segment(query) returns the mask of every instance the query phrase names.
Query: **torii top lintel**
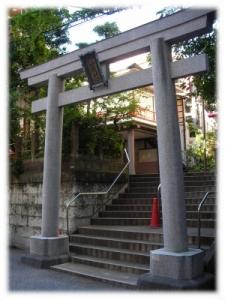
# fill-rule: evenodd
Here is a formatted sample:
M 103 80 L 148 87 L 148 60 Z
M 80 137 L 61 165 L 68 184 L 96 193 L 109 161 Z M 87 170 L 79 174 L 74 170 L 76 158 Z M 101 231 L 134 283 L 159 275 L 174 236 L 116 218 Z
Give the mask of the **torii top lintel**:
M 47 83 L 50 75 L 54 73 L 59 77 L 65 78 L 72 75 L 80 73 L 82 71 L 82 67 L 79 56 L 93 50 L 97 52 L 100 63 L 109 63 L 120 59 L 149 51 L 149 46 L 151 38 L 163 37 L 168 43 L 173 43 L 197 36 L 210 31 L 215 17 L 215 11 L 211 9 L 186 9 L 171 15 L 124 32 L 114 37 L 98 42 L 87 47 L 86 48 L 77 50 L 42 64 L 20 72 L 21 79 L 28 79 L 28 84 L 32 86 L 38 85 L 42 85 Z

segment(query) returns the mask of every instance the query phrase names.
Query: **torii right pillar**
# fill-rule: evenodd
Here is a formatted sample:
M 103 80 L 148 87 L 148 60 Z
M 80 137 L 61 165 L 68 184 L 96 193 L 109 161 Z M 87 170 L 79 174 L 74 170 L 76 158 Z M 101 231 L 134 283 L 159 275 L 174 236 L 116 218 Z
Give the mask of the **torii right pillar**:
M 181 149 L 179 126 L 178 122 L 175 86 L 171 76 L 170 66 L 171 58 L 171 47 L 161 38 L 155 38 L 150 41 L 150 45 L 152 58 L 153 82 L 156 107 L 158 146 L 162 205 L 163 227 L 164 247 L 150 252 L 150 273 L 141 276 L 139 280 L 139 287 L 149 289 L 194 289 L 208 282 L 208 278 L 203 272 L 203 251 L 199 249 L 188 249 L 186 220 L 185 213 L 184 184 L 183 175 Z

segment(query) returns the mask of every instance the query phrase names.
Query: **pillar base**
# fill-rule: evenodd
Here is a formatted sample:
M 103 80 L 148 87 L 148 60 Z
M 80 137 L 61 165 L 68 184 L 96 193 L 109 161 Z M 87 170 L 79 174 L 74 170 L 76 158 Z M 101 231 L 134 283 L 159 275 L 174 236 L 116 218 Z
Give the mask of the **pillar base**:
M 185 252 L 174 252 L 168 251 L 163 248 L 151 251 L 150 256 L 150 268 L 151 272 L 143 275 L 139 277 L 138 285 L 140 289 L 162 289 L 166 290 L 175 289 L 179 290 L 188 289 L 213 289 L 214 280 L 214 276 L 210 274 L 203 273 L 203 262 L 204 252 L 199 249 L 189 249 Z
M 200 276 L 194 279 L 188 280 L 177 279 L 173 279 L 166 277 L 155 276 L 150 273 L 146 273 L 146 274 L 141 275 L 138 280 L 138 289 L 141 290 L 162 291 L 175 290 L 179 291 L 180 290 L 190 290 L 194 291 L 195 290 L 204 291 L 208 290 L 212 291 L 215 290 L 215 279 L 213 275 L 209 273 L 204 273 Z
M 69 260 L 69 241 L 68 236 L 62 236 L 56 237 L 50 237 L 34 236 L 30 238 L 30 254 L 26 255 L 21 258 L 22 262 L 32 265 L 39 268 L 47 268 L 54 265 L 66 262 Z
M 185 280 L 190 280 L 198 277 L 202 275 L 204 266 L 203 262 L 204 252 L 199 249 L 194 249 L 190 248 L 185 252 L 176 252 L 168 251 L 162 248 L 150 252 L 150 262 L 151 274 L 157 276 L 163 277 L 167 277 L 172 279 Z

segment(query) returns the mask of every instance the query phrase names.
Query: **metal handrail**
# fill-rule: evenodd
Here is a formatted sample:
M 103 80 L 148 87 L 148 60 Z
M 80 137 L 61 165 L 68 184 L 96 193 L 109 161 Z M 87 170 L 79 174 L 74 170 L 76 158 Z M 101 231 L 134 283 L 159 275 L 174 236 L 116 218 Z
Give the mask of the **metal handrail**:
M 161 200 L 161 182 L 158 186 L 157 191 L 157 196 L 158 200 Z
M 82 195 L 104 195 L 108 194 L 117 181 L 121 175 L 125 170 L 129 164 L 130 163 L 130 159 L 126 149 L 124 149 L 125 155 L 126 153 L 127 162 L 123 168 L 114 180 L 107 190 L 102 192 L 83 192 L 79 193 L 73 198 L 68 201 L 68 203 L 66 203 L 66 211 L 67 229 L 67 234 L 69 237 L 69 208 L 71 204 L 75 201 Z
M 200 213 L 202 205 L 203 205 L 207 198 L 209 194 L 213 193 L 215 193 L 211 191 L 211 192 L 209 191 L 207 192 L 206 193 L 202 199 L 198 207 L 198 248 L 200 249 L 201 244 L 200 240 L 201 232 L 201 224 Z

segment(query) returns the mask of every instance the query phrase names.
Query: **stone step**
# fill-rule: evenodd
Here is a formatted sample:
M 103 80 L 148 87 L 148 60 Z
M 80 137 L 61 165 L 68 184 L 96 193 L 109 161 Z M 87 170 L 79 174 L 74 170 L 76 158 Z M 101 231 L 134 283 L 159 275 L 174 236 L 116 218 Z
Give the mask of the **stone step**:
M 148 272 L 149 272 L 149 264 L 146 265 L 128 262 L 119 261 L 115 260 L 101 258 L 97 258 L 89 256 L 73 254 L 71 256 L 71 260 L 72 262 L 85 264 L 91 266 L 103 268 L 110 270 L 135 274 L 142 274 Z
M 120 198 L 116 199 L 113 199 L 112 204 L 115 205 L 139 205 L 151 205 L 152 199 L 155 196 L 147 194 L 135 194 L 137 195 L 129 194 L 130 195 L 123 194 Z M 185 201 L 186 205 L 197 204 L 199 204 L 202 199 L 202 196 L 198 196 L 197 198 L 196 196 L 192 198 L 186 196 Z M 211 205 L 215 204 L 215 197 L 208 197 L 204 205 L 204 206 L 207 204 L 211 204 Z
M 144 241 L 162 244 L 163 240 L 162 228 L 152 228 L 149 226 L 135 226 L 137 227 L 129 226 L 106 226 L 90 225 L 88 226 L 83 226 L 79 228 L 79 233 L 83 235 L 92 236 L 120 239 L 133 240 L 137 240 Z M 211 229 L 203 228 L 201 232 L 202 240 L 202 244 L 210 245 L 214 239 L 215 234 Z M 188 228 L 188 245 L 197 245 L 197 229 L 193 228 Z
M 135 240 L 129 239 L 124 239 L 108 237 L 102 237 L 90 235 L 75 234 L 71 236 L 70 237 L 70 243 L 73 244 L 82 244 L 98 246 L 102 247 L 106 247 L 115 248 L 133 251 L 146 252 L 157 249 L 163 247 L 163 243 L 148 241 L 144 241 L 133 239 Z
M 89 265 L 72 262 L 67 262 L 69 263 L 59 264 L 61 265 L 52 266 L 51 268 L 58 271 L 66 272 L 72 274 L 100 280 L 104 282 L 108 282 L 113 284 L 120 285 L 131 288 L 136 288 L 137 286 L 137 282 L 139 275 L 136 274 L 120 272 L 92 266 Z
M 145 177 L 150 178 L 159 178 L 159 173 L 152 173 L 150 174 L 144 174 L 132 175 L 128 176 L 132 179 L 135 178 L 141 178 Z
M 149 213 L 151 209 L 151 205 L 145 204 L 147 205 L 129 204 L 124 204 L 116 205 L 112 204 L 114 205 L 107 205 L 106 208 L 106 212 L 111 211 L 149 211 Z M 210 211 L 215 212 L 215 204 L 209 204 L 205 203 L 203 207 L 204 211 Z M 186 210 L 197 211 L 198 205 L 198 203 L 194 204 L 186 204 Z
M 95 218 L 91 220 L 91 224 L 96 225 L 108 225 L 113 226 L 111 225 L 120 226 L 145 226 L 150 224 L 151 220 L 150 218 Z
M 149 271 L 150 263 L 150 251 L 159 248 L 163 248 L 163 239 L 162 228 L 151 228 L 149 225 L 151 221 L 151 206 L 152 198 L 157 196 L 157 187 L 159 183 L 159 174 L 153 174 L 149 175 L 138 175 L 130 176 L 129 188 L 125 193 L 121 193 L 117 199 L 113 199 L 111 204 L 106 206 L 104 211 L 99 214 L 99 217 L 93 218 L 90 226 L 82 226 L 78 228 L 78 234 L 70 235 L 70 255 L 72 262 L 58 266 L 59 270 L 106 281 L 135 288 L 139 275 Z M 188 245 L 193 248 L 197 247 L 197 209 L 198 205 L 207 191 L 214 191 L 214 194 L 210 194 L 202 209 L 201 216 L 201 241 L 203 248 L 207 249 L 214 239 L 215 234 L 215 204 L 216 200 L 215 177 L 215 173 L 189 173 L 184 175 L 186 215 L 188 230 Z
M 149 218 L 151 215 L 151 211 L 104 211 L 106 212 L 101 212 L 99 215 L 99 217 L 108 218 L 116 218 L 114 217 L 123 218 Z
M 149 259 L 150 252 L 141 252 L 133 251 L 125 249 L 120 249 L 112 247 L 108 247 L 92 245 L 85 244 L 71 243 L 70 244 L 70 252 L 72 253 L 96 257 L 98 258 L 102 258 L 115 260 L 119 260 L 123 261 L 136 263 L 145 265 L 149 264 L 150 257 Z
M 211 171 L 203 172 L 205 171 L 199 172 L 192 172 L 188 171 L 190 172 L 184 172 L 184 176 L 214 176 L 216 175 L 215 171 Z
M 186 205 L 199 205 L 200 203 L 203 198 L 201 195 L 201 197 L 199 196 L 200 197 L 190 198 L 185 198 L 185 201 Z M 203 205 L 203 208 L 208 205 L 214 205 L 215 207 L 216 203 L 216 198 L 213 196 L 209 196 L 206 201 Z
M 106 212 L 113 211 L 150 211 L 151 209 L 151 205 L 145 204 L 147 205 L 130 204 L 122 204 L 120 205 L 107 205 L 106 208 Z
M 214 204 L 209 204 L 205 202 L 202 207 L 201 210 L 205 211 L 206 212 L 214 212 L 215 214 L 216 210 L 216 205 Z M 188 211 L 195 211 L 197 212 L 199 204 L 200 203 L 194 204 L 187 204 L 187 202 L 185 207 L 187 212 Z
M 201 227 L 208 228 L 215 228 L 216 220 L 214 219 L 205 219 L 201 218 Z M 198 219 L 187 219 L 186 218 L 187 226 L 192 227 L 193 227 L 197 228 L 198 224 Z
M 152 212 L 150 211 L 144 210 L 146 211 L 109 211 L 101 212 L 99 215 L 99 217 L 108 218 L 113 218 L 117 217 L 122 218 L 150 218 Z M 205 219 L 212 218 L 210 219 L 215 219 L 215 213 L 210 211 L 206 211 L 202 210 L 201 213 L 201 217 Z M 186 211 L 186 217 L 189 218 L 197 218 L 198 214 L 198 212 L 196 211 Z M 161 216 L 161 211 L 160 214 Z
M 189 181 L 184 181 L 184 185 L 185 187 L 194 186 L 192 187 L 199 186 L 215 186 L 215 181 L 213 180 L 198 180 L 192 181 L 194 180 L 187 180 Z M 135 182 L 130 182 L 130 187 L 153 187 L 157 189 L 159 182 L 157 181 L 152 181 L 154 182 L 148 181 L 150 182 L 137 181 L 133 181 Z
M 215 176 L 216 173 L 213 171 L 214 172 L 209 171 L 205 172 L 204 171 L 200 172 L 192 172 L 190 171 L 186 172 L 187 171 L 183 172 L 184 176 L 207 176 L 212 175 L 210 176 Z M 159 176 L 159 173 L 151 173 L 147 174 L 147 173 L 145 174 L 140 174 L 130 175 L 130 177 L 139 177 L 146 176 L 150 177 Z
M 133 239 L 144 241 L 149 241 L 162 243 L 163 239 L 162 233 L 162 229 L 161 228 L 157 229 L 153 229 L 148 226 L 133 227 L 125 226 L 106 226 L 91 225 L 87 226 L 83 226 L 79 228 L 79 233 L 85 235 L 91 235 L 104 237 L 113 238 L 128 239 L 135 240 Z
M 189 179 L 198 180 L 212 180 L 216 179 L 216 177 L 214 173 L 188 173 L 184 174 L 184 180 L 191 180 Z M 148 174 L 145 174 L 141 175 L 131 175 L 130 177 L 130 181 L 134 181 L 142 179 L 147 180 L 159 180 L 159 174 L 152 174 L 146 175 Z
M 156 197 L 156 192 L 148 192 L 144 191 L 140 192 L 136 192 L 132 191 L 133 192 L 127 192 L 119 194 L 119 198 L 149 198 Z M 205 191 L 201 191 L 195 190 L 197 191 L 185 191 L 184 195 L 186 199 L 187 198 L 203 198 L 206 193 Z M 214 191 L 211 192 L 213 193 L 209 195 L 208 198 L 215 198 L 216 192 Z
M 184 191 L 187 192 L 203 192 L 205 193 L 209 191 L 216 192 L 216 190 L 215 186 L 186 186 L 185 188 L 184 186 Z M 132 186 L 126 190 L 128 191 L 126 192 L 131 193 L 157 193 L 157 189 L 154 187 L 132 187 Z
M 108 225 L 113 226 L 111 225 L 120 226 L 146 226 L 150 224 L 151 218 L 95 218 L 91 220 L 91 224 L 96 225 L 102 225 L 106 226 Z M 215 220 L 213 219 L 201 219 L 201 226 L 204 227 L 209 228 L 213 228 L 215 224 Z M 198 220 L 196 219 L 186 219 L 187 223 L 187 226 L 194 227 L 196 227 L 198 223 Z
M 198 178 L 194 179 L 186 179 L 184 180 L 184 184 L 185 186 L 189 186 L 194 185 L 192 186 L 200 185 L 198 186 L 205 185 L 210 185 L 208 186 L 214 185 L 215 187 L 216 183 L 216 179 L 207 179 Z
M 214 178 L 209 177 L 207 178 L 184 178 L 184 185 L 186 186 L 199 184 L 200 185 L 207 185 L 205 184 L 212 185 L 216 185 L 216 179 Z M 129 182 L 130 185 L 141 183 L 142 184 L 149 184 L 154 186 L 158 186 L 160 183 L 160 182 L 159 178 L 148 178 L 142 177 L 144 178 L 138 178 L 130 179 Z
M 158 185 L 160 182 L 160 178 L 158 177 L 151 177 L 153 178 L 145 177 L 135 177 L 131 176 L 133 177 L 130 176 L 129 181 L 131 184 L 139 182 L 146 183 L 150 183 Z

